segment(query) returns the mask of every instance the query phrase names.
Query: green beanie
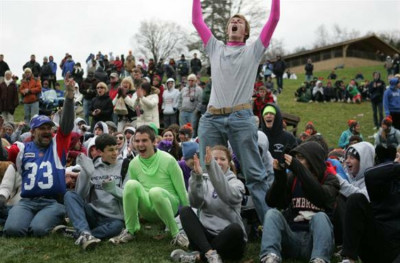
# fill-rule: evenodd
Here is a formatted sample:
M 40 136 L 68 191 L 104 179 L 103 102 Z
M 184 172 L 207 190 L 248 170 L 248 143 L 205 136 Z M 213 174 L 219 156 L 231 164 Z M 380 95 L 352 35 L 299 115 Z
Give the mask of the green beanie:
M 262 113 L 262 116 L 266 115 L 267 113 L 271 113 L 275 115 L 276 115 L 276 108 L 272 106 L 268 106 L 266 107 L 265 107 Z

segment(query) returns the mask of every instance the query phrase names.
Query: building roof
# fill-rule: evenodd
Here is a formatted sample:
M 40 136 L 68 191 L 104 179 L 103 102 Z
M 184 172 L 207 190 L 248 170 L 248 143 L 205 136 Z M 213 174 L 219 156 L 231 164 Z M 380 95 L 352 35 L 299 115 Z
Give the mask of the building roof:
M 284 56 L 285 60 L 303 56 L 309 55 L 336 48 L 341 47 L 348 45 L 354 44 L 361 48 L 369 50 L 374 49 L 374 51 L 379 50 L 385 54 L 393 55 L 395 53 L 400 53 L 400 51 L 394 47 L 387 43 L 374 34 L 358 38 L 337 43 L 317 48 L 310 50 L 298 52 L 288 55 Z

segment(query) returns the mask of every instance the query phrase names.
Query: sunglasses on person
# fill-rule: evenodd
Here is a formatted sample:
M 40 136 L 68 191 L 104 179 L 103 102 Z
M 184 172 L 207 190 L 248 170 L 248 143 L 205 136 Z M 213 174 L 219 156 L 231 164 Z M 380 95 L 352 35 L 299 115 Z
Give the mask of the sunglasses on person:
M 116 139 L 119 140 L 123 140 L 124 138 L 124 136 L 116 136 Z

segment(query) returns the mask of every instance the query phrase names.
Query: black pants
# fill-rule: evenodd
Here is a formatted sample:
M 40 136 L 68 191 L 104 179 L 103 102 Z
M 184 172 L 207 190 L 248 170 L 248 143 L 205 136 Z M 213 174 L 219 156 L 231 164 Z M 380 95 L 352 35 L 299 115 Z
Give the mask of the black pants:
M 400 113 L 398 112 L 390 112 L 391 118 L 392 116 L 393 123 L 393 127 L 399 130 L 400 130 Z
M 393 248 L 389 241 L 384 236 L 385 226 L 375 220 L 370 204 L 365 196 L 362 194 L 357 193 L 350 196 L 347 201 L 346 208 L 344 227 L 342 256 L 351 258 L 356 260 L 358 256 L 362 259 L 363 263 L 391 263 L 396 257 L 399 251 Z
M 190 207 L 183 207 L 180 211 L 180 217 L 183 228 L 187 235 L 189 240 L 191 249 L 199 251 L 203 260 L 205 259 L 205 253 L 211 249 L 216 250 L 218 254 L 223 258 L 221 259 L 239 260 L 243 255 L 246 243 L 245 244 L 243 230 L 239 224 L 233 223 L 229 225 L 217 235 L 211 234 L 202 224 L 199 219 Z
M 391 145 L 386 148 L 381 145 L 377 145 L 375 149 L 375 152 L 379 163 L 383 163 L 388 161 L 392 161 L 396 158 L 397 148 Z

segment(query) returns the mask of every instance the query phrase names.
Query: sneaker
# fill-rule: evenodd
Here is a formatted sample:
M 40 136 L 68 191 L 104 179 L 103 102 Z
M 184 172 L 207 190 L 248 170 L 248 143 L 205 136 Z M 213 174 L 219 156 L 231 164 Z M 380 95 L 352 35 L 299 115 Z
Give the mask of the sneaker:
M 127 229 L 123 229 L 121 233 L 119 235 L 109 239 L 109 243 L 110 242 L 114 244 L 126 243 L 134 239 L 134 235 L 129 232 L 128 231 Z
M 264 257 L 261 259 L 261 263 L 281 263 L 281 258 L 277 255 L 274 253 L 270 253 L 268 254 Z
M 177 245 L 184 248 L 188 248 L 189 246 L 189 241 L 187 236 L 185 232 L 182 230 L 175 236 L 171 242 L 172 245 Z
M 101 240 L 91 235 L 90 233 L 86 232 L 82 232 L 78 238 L 75 242 L 76 245 L 80 245 L 85 250 L 89 249 L 93 249 L 97 244 L 101 242 Z
M 200 254 L 198 251 L 188 252 L 185 251 L 181 249 L 177 249 L 173 251 L 172 252 L 170 256 L 170 257 L 173 262 L 189 263 L 193 263 L 197 261 L 196 260 L 200 259 Z
M 213 249 L 211 253 L 206 253 L 205 256 L 207 260 L 208 263 L 222 263 L 222 261 L 218 253 L 216 253 L 218 252 L 214 250 Z
M 55 227 L 54 227 L 51 232 L 53 234 L 61 234 L 66 237 L 72 238 L 76 238 L 76 230 L 72 227 L 68 227 L 65 225 L 59 225 Z
M 350 263 L 352 262 L 348 259 L 345 259 L 340 262 L 338 263 Z
M 326 263 L 325 260 L 324 260 L 320 258 L 317 258 L 313 259 L 309 262 L 312 263 Z

